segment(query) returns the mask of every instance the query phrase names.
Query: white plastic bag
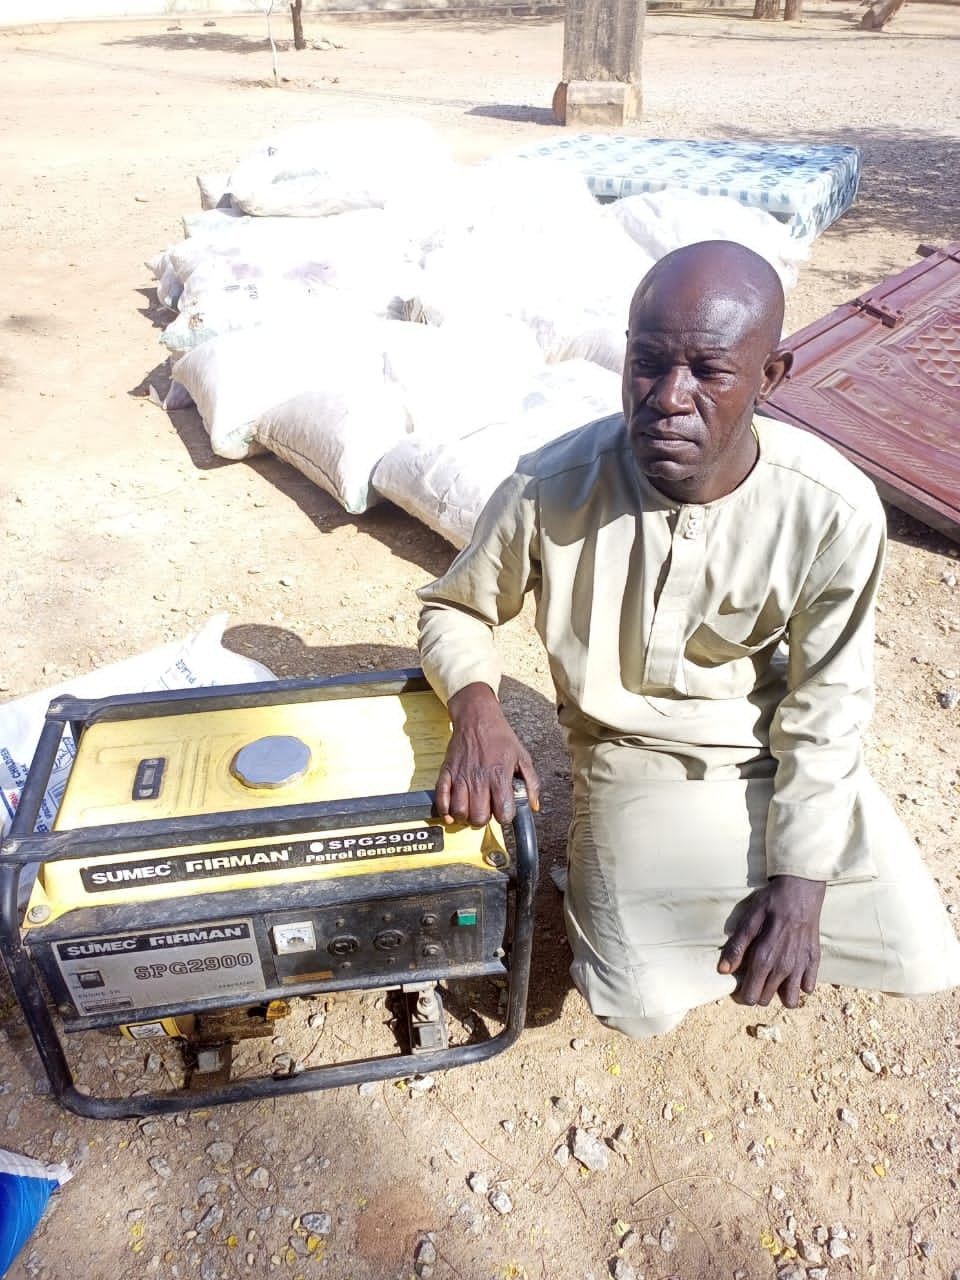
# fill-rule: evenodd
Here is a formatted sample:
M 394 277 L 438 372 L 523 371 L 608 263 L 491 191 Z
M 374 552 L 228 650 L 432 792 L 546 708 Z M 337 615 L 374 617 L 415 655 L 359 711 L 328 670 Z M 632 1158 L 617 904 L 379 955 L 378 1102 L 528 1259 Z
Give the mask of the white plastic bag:
M 399 312 L 403 300 L 417 293 L 421 273 L 409 242 L 392 232 L 381 210 L 370 209 L 324 218 L 285 219 L 245 217 L 169 248 L 162 261 L 182 282 L 176 304 L 181 314 L 163 333 L 163 342 L 173 351 L 184 351 L 227 332 L 261 326 L 284 324 L 307 301 L 321 294 L 336 292 L 355 313 L 385 316 Z
M 809 243 L 791 236 L 789 226 L 762 209 L 745 205 L 730 197 L 707 195 L 684 189 L 667 189 L 657 192 L 634 195 L 615 201 L 603 209 L 608 221 L 620 227 L 645 252 L 655 260 L 680 247 L 706 240 L 729 240 L 746 246 L 765 258 L 777 271 L 786 290 L 795 286 L 799 267 L 809 257 Z
M 569 164 L 544 162 L 535 166 L 507 155 L 480 164 L 452 166 L 402 188 L 389 199 L 384 209 L 399 234 L 416 243 L 425 255 L 467 235 L 476 235 L 488 241 L 534 245 L 545 237 L 554 242 L 561 236 L 571 236 L 574 242 L 601 236 L 604 222 L 601 209 L 592 196 L 582 175 Z
M 346 383 L 356 392 L 361 384 L 351 371 L 361 370 L 373 380 L 370 393 L 383 386 L 382 330 L 387 321 L 359 318 L 331 292 L 325 303 L 316 297 L 297 316 L 287 317 L 284 323 L 226 334 L 203 343 L 174 363 L 171 377 L 189 392 L 208 432 L 214 452 L 225 458 L 240 459 L 261 451 L 263 446 L 256 438 L 258 424 L 274 409 L 304 392 L 329 390 L 338 395 Z
M 430 126 L 418 120 L 364 120 L 303 125 L 274 135 L 242 158 L 227 183 L 235 204 L 254 215 L 316 216 L 372 207 L 382 207 L 390 197 L 408 185 L 425 181 L 449 164 L 448 150 Z
M 181 216 L 181 221 L 185 238 L 209 238 L 218 234 L 239 218 L 247 217 L 242 211 L 228 204 L 228 206 L 206 208 L 199 212 L 186 213 Z
M 376 490 L 459 548 L 468 543 L 479 513 L 499 483 L 511 473 L 520 457 L 573 429 L 619 410 L 621 399 L 621 380 L 613 373 L 587 361 L 577 360 L 551 366 L 534 378 L 519 409 L 511 418 L 489 424 L 460 439 L 437 442 L 410 435 L 385 455 L 373 474 Z
M 0 705 L 0 829 L 6 832 L 14 815 L 50 701 L 62 692 L 92 698 L 128 693 L 263 681 L 275 678 L 266 666 L 223 647 L 221 640 L 228 614 L 213 615 L 202 628 L 185 639 L 99 669 L 63 683 Z M 38 830 L 49 831 L 64 791 L 76 748 L 69 730 L 64 736 L 41 811 Z
M 232 206 L 232 199 L 229 193 L 229 175 L 225 172 L 215 172 L 198 175 L 196 179 L 200 194 L 201 208 L 205 211 Z
M 577 209 L 569 219 L 564 209 L 555 209 L 526 240 L 515 237 L 506 219 L 501 227 L 449 236 L 446 244 L 425 256 L 422 289 L 412 314 L 437 325 L 472 315 L 492 323 L 498 315 L 526 323 L 535 335 L 546 359 L 553 362 L 583 357 L 618 373 L 622 369 L 629 302 L 636 286 L 652 264 L 652 259 L 620 229 L 604 219 L 598 205 L 590 216 Z
M 257 426 L 257 440 L 335 498 L 349 513 L 360 514 L 380 500 L 371 487 L 371 476 L 380 458 L 406 434 L 407 415 L 396 389 L 384 383 L 382 355 L 378 352 L 356 353 L 337 370 L 332 370 L 322 389 L 304 392 L 262 415 Z
M 409 322 L 384 326 L 384 370 L 386 378 L 397 387 L 409 415 L 410 427 L 421 439 L 459 436 L 517 409 L 535 374 L 544 368 L 543 356 L 532 332 L 518 321 L 500 318 L 495 324 L 465 316 L 440 327 Z

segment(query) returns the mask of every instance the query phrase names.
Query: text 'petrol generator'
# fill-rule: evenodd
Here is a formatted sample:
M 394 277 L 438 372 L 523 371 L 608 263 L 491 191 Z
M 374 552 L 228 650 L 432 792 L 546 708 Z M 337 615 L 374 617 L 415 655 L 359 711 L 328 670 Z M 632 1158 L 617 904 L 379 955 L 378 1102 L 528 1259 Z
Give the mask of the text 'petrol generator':
M 0 948 L 56 1097 L 69 1109 L 88 1117 L 131 1117 L 407 1076 L 482 1061 L 513 1044 L 523 1027 L 531 954 L 538 849 L 529 804 L 519 782 L 509 840 L 494 820 L 482 829 L 444 823 L 433 815 L 433 788 L 450 736 L 449 716 L 418 670 L 125 696 L 89 701 L 63 696 L 52 702 L 8 839 L 0 852 Z M 341 993 L 385 993 L 399 1008 L 389 1052 L 252 1072 L 237 1047 L 273 1036 L 295 1006 L 331 1009 Z M 181 1072 L 167 1072 L 169 1086 L 109 1095 L 77 1079 L 60 1032 L 120 1031 L 138 1055 L 176 1043 Z M 465 1017 L 460 1043 L 451 1043 L 444 1003 L 462 986 L 487 981 L 500 993 L 494 1033 L 480 1017 Z M 35 830 L 49 778 L 68 727 L 77 749 L 53 832 Z

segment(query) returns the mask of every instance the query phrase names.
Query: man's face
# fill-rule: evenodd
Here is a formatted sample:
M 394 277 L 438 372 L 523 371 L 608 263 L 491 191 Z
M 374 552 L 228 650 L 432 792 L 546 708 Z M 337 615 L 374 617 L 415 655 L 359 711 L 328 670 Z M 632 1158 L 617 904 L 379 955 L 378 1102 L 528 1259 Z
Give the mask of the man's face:
M 623 385 L 623 408 L 632 448 L 641 471 L 663 492 L 679 501 L 707 502 L 734 490 L 748 474 L 756 459 L 756 444 L 750 428 L 755 405 L 779 383 L 786 369 L 784 357 L 771 357 L 769 337 L 746 305 L 726 298 L 706 297 L 697 289 L 669 288 L 658 282 L 638 296 L 631 311 Z

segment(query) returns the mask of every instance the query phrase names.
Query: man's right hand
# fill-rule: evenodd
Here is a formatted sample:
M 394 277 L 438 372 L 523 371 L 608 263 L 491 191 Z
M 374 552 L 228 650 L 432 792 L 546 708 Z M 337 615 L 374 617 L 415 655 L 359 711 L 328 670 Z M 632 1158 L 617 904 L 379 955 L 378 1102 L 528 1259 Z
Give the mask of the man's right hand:
M 452 736 L 436 786 L 436 810 L 445 822 L 462 821 L 475 826 L 484 826 L 493 814 L 502 824 L 511 821 L 515 814 L 513 779 L 518 773 L 525 783 L 532 809 L 539 809 L 539 778 L 528 753 L 512 730 L 492 689 L 486 683 L 478 682 L 467 686 L 450 698 L 448 708 L 453 728 Z

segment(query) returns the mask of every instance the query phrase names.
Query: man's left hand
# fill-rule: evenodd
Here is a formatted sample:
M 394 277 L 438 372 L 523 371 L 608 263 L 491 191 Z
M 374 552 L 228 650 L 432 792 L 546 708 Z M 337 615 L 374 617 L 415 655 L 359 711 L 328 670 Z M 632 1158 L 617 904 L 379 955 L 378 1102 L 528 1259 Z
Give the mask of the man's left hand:
M 767 1006 L 777 993 L 785 1007 L 797 1008 L 801 992 L 808 994 L 814 991 L 820 958 L 819 921 L 826 887 L 824 883 L 787 875 L 772 877 L 767 886 L 754 892 L 743 903 L 740 921 L 722 951 L 717 972 L 739 975 L 738 998 L 743 1004 Z

